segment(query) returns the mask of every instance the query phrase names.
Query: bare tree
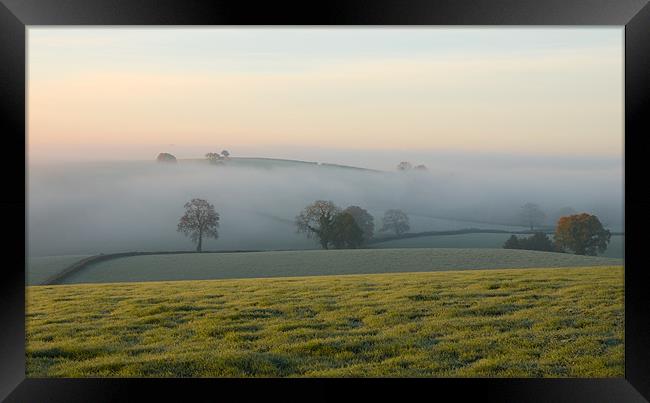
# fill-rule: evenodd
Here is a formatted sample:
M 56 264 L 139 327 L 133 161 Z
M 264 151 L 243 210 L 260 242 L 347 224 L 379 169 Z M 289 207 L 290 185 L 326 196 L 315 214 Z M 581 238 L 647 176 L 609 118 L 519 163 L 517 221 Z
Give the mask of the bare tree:
M 317 237 L 322 248 L 327 249 L 331 239 L 334 219 L 341 210 L 332 201 L 318 200 L 307 206 L 296 218 L 297 231 L 300 233 L 305 233 L 308 238 Z
M 197 243 L 197 252 L 201 252 L 202 248 L 202 243 L 203 237 L 209 237 L 217 239 L 218 235 L 217 229 L 219 226 L 219 214 L 215 211 L 214 206 L 205 200 L 195 198 L 184 205 L 185 209 L 185 213 L 180 219 L 176 231 L 181 232 L 190 237 L 193 242 Z
M 523 223 L 527 226 L 529 226 L 531 231 L 537 226 L 541 225 L 544 221 L 546 217 L 545 213 L 541 209 L 537 204 L 531 203 L 530 202 L 522 206 L 521 217 Z
M 381 229 L 382 232 L 391 231 L 395 233 L 396 235 L 400 235 L 410 229 L 409 218 L 407 214 L 400 210 L 396 209 L 392 209 L 385 212 L 383 219 L 383 225 Z

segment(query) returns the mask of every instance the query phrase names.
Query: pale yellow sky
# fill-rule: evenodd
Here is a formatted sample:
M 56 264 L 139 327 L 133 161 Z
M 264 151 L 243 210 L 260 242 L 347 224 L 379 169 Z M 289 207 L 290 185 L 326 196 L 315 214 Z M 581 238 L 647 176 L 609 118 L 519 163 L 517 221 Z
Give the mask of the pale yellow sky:
M 28 144 L 30 151 L 76 146 L 101 147 L 181 144 L 186 145 L 221 144 L 230 149 L 263 145 L 372 149 L 446 149 L 488 152 L 599 155 L 623 155 L 623 28 L 417 29 L 372 28 L 366 29 L 99 29 L 29 28 L 28 33 Z

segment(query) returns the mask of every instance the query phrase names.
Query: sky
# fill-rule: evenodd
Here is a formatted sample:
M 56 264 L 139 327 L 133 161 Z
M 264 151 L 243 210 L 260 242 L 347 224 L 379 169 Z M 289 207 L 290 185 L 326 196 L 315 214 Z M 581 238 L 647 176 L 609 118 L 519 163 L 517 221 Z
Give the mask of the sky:
M 339 28 L 28 28 L 28 33 L 28 158 L 33 161 L 58 155 L 63 158 L 150 159 L 158 152 L 169 151 L 184 157 L 199 157 L 206 152 L 226 148 L 236 155 L 294 158 L 318 154 L 318 150 L 346 150 L 347 154 L 360 150 L 384 153 L 398 150 L 421 153 L 434 152 L 623 159 L 623 27 L 547 28 L 437 28 Z

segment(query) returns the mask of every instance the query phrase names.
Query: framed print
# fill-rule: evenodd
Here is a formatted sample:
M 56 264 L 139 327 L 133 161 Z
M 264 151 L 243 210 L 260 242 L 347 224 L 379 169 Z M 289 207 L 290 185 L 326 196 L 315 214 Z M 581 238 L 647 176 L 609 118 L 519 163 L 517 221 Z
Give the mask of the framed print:
M 182 399 L 190 390 L 218 400 L 230 395 L 297 400 L 407 398 L 430 392 L 491 401 L 645 401 L 650 397 L 647 277 L 643 257 L 648 202 L 643 172 L 648 130 L 650 7 L 644 1 L 506 2 L 491 1 L 333 2 L 318 4 L 152 1 L 1 1 L 0 34 L 5 187 L 1 206 L 9 224 L 2 298 L 3 326 L 1 396 L 8 401 L 123 401 L 140 392 L 151 398 Z

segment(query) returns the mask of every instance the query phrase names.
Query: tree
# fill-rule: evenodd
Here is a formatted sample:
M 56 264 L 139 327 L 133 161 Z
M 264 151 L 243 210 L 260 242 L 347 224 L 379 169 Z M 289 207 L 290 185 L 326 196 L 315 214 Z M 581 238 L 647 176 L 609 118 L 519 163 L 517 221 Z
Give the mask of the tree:
M 221 153 L 221 155 L 224 157 L 222 158 L 228 159 L 230 155 L 230 154 L 227 150 L 223 150 Z
M 185 213 L 180 219 L 176 231 L 181 232 L 190 237 L 193 242 L 197 243 L 197 252 L 201 252 L 202 248 L 202 241 L 204 237 L 218 238 L 217 228 L 219 227 L 219 214 L 215 211 L 214 206 L 205 200 L 195 198 L 184 205 L 185 209 Z
M 535 232 L 533 235 L 527 238 L 521 238 L 519 241 L 520 249 L 541 251 L 554 252 L 561 252 L 562 250 L 556 246 L 552 240 L 548 236 L 548 235 L 542 232 Z
M 340 212 L 340 208 L 335 205 L 332 201 L 318 200 L 307 206 L 296 218 L 297 231 L 300 233 L 305 233 L 308 238 L 317 237 L 322 249 L 328 249 L 332 234 L 332 226 L 335 216 Z
M 511 237 L 504 243 L 503 248 L 508 249 L 521 249 L 519 242 L 519 240 L 515 235 L 511 235 Z
M 213 152 L 205 154 L 206 160 L 207 158 L 209 162 L 214 165 L 219 165 L 223 164 L 223 161 L 224 157 L 223 157 L 218 153 L 211 153 Z
M 381 229 L 382 232 L 391 231 L 395 233 L 396 235 L 400 235 L 410 229 L 409 218 L 407 214 L 400 210 L 396 209 L 390 209 L 385 212 L 383 219 L 383 225 Z
M 423 171 L 428 171 L 427 167 L 423 164 L 421 164 L 416 166 L 415 165 L 414 170 Z
M 411 169 L 412 168 L 412 164 L 411 163 L 406 161 L 402 161 L 397 165 L 397 169 L 400 171 L 406 171 Z
M 364 239 L 362 230 L 356 222 L 352 214 L 345 212 L 339 212 L 334 218 L 332 222 L 330 241 L 334 247 L 338 249 L 345 248 L 357 249 L 361 245 Z
M 508 249 L 516 249 L 531 250 L 553 252 L 563 252 L 562 248 L 558 248 L 550 238 L 544 232 L 537 232 L 527 238 L 523 237 L 518 239 L 514 234 L 505 242 L 503 248 Z
M 552 219 L 554 223 L 558 223 L 557 222 L 561 217 L 578 214 L 577 213 L 577 211 L 571 207 L 567 206 L 559 209 L 552 215 Z
M 177 161 L 176 157 L 173 155 L 169 153 L 161 153 L 156 157 L 157 162 L 176 163 Z
M 605 251 L 610 240 L 611 233 L 603 227 L 600 221 L 596 216 L 584 213 L 559 218 L 555 234 L 555 240 L 559 247 L 571 250 L 576 254 L 581 255 L 596 255 L 598 251 L 601 253 Z
M 529 226 L 531 231 L 537 226 L 541 225 L 544 221 L 546 216 L 544 212 L 540 208 L 537 204 L 531 203 L 530 202 L 522 206 L 521 218 L 523 223 L 527 226 Z
M 354 219 L 356 223 L 362 231 L 363 235 L 363 239 L 362 243 L 366 243 L 368 241 L 373 237 L 374 233 L 374 220 L 373 216 L 364 209 L 358 206 L 349 206 L 343 211 L 350 214 L 351 214 Z

